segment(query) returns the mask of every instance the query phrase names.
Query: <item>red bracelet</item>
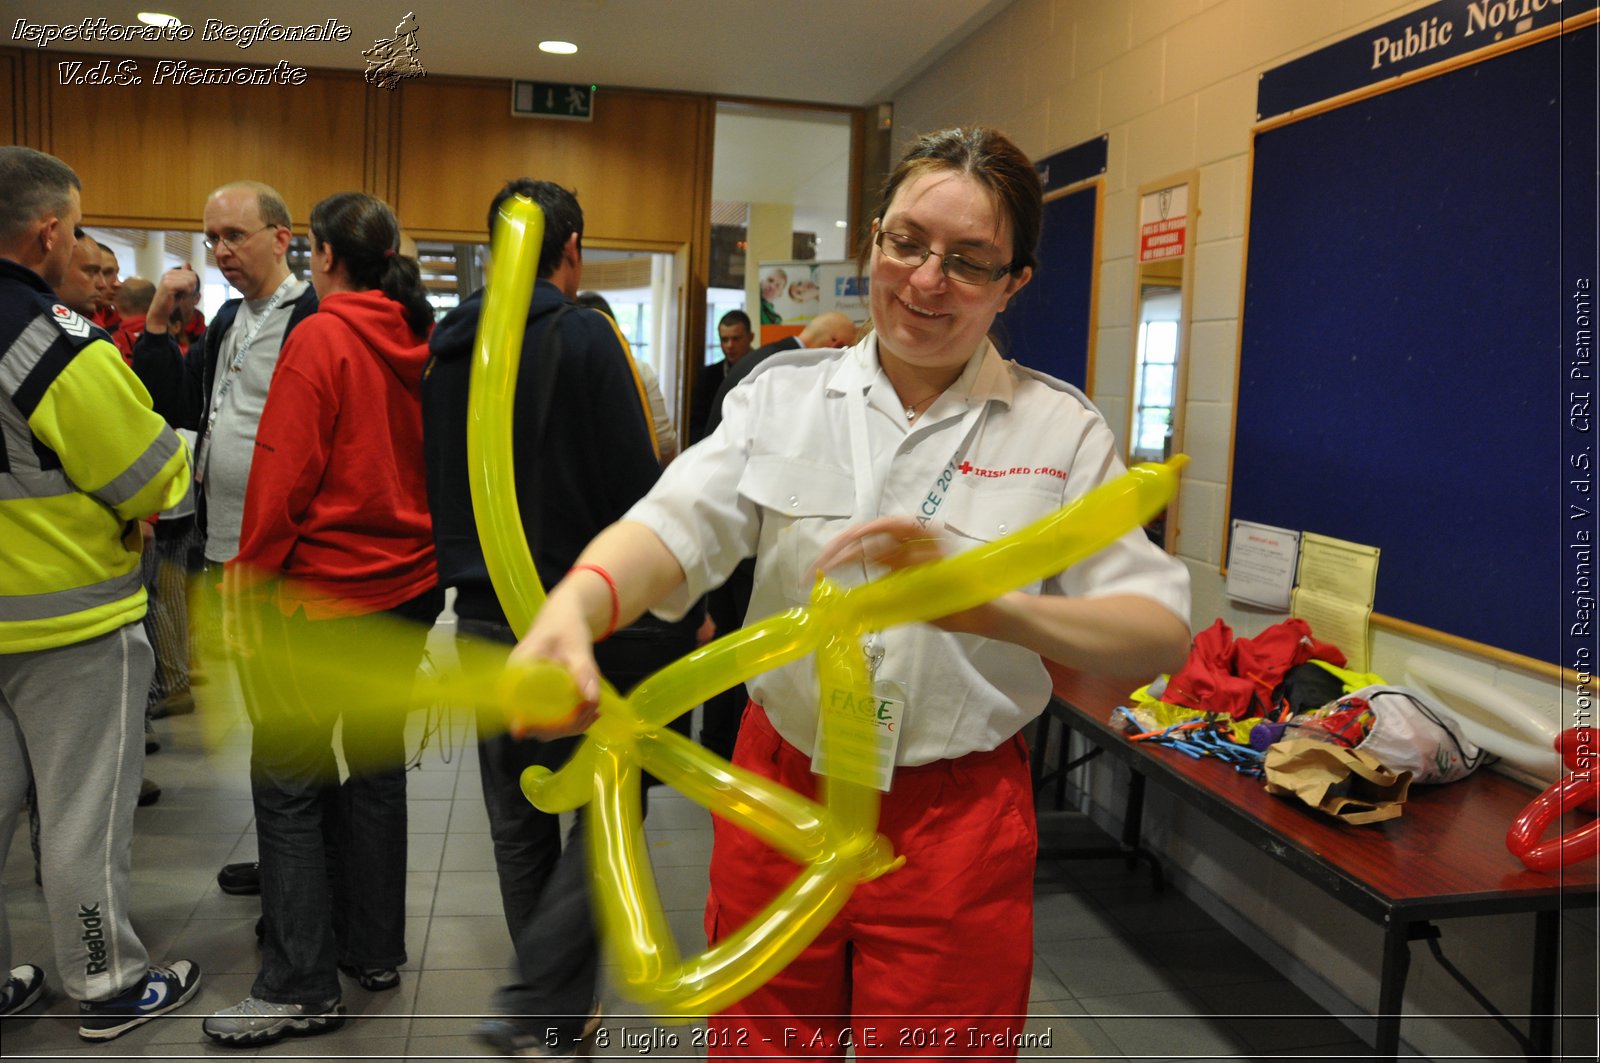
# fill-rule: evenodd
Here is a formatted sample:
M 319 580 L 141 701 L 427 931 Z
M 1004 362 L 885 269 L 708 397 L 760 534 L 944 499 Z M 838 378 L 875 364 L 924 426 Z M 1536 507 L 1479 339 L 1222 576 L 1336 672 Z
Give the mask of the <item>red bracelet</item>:
M 603 641 L 615 632 L 620 616 L 620 597 L 617 585 L 611 575 L 601 566 L 589 563 L 574 565 L 569 571 L 569 575 L 574 572 L 585 570 L 593 572 L 601 577 L 607 585 L 610 593 L 611 609 L 609 624 L 604 633 L 600 635 L 596 642 Z

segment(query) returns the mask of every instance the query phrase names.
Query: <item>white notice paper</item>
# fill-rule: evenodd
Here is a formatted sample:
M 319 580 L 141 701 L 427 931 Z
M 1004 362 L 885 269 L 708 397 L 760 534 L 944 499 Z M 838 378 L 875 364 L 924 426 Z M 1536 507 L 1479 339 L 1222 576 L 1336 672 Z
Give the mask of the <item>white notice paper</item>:
M 1295 575 L 1300 535 L 1295 531 L 1234 519 L 1230 537 L 1226 591 L 1230 599 L 1280 610 L 1288 610 Z

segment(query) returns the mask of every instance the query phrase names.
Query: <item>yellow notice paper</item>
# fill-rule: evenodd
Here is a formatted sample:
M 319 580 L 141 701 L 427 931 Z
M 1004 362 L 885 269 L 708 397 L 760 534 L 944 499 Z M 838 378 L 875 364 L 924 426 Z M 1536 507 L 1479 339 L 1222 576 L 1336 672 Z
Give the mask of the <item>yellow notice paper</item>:
M 1371 608 L 1329 594 L 1297 588 L 1292 595 L 1291 616 L 1305 620 L 1318 640 L 1331 643 L 1344 652 L 1350 669 L 1361 672 L 1369 671 L 1369 629 Z
M 1297 583 L 1301 589 L 1334 596 L 1369 608 L 1373 605 L 1380 549 L 1309 532 L 1302 536 Z
M 1316 637 L 1339 647 L 1347 655 L 1349 667 L 1357 671 L 1369 671 L 1370 621 L 1375 591 L 1379 549 L 1308 532 L 1302 536 L 1297 587 L 1291 600 L 1291 614 L 1308 622 Z

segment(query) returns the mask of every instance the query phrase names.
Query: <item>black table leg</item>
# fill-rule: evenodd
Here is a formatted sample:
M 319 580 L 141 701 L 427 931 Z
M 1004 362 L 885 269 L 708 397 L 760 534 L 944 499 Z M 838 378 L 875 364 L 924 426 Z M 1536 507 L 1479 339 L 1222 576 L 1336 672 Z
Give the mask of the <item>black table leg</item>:
M 1410 964 L 1410 923 L 1396 920 L 1391 914 L 1385 930 L 1375 1044 L 1375 1058 L 1392 1061 L 1398 1057 L 1404 989 Z
M 1536 912 L 1529 1024 L 1530 1059 L 1552 1059 L 1556 1008 L 1557 965 L 1559 954 L 1559 911 L 1553 909 Z

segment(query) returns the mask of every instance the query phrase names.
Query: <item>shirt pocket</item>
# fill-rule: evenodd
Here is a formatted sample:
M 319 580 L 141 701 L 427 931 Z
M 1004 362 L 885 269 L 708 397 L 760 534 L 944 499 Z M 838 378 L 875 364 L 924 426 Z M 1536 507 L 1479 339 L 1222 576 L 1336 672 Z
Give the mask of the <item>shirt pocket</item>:
M 1042 490 L 1035 487 L 1012 487 L 986 483 L 975 486 L 959 485 L 953 489 L 944 506 L 945 529 L 955 538 L 957 551 L 963 551 L 991 543 L 1026 527 L 1059 509 L 1064 504 L 1059 491 Z M 1021 588 L 1029 593 L 1038 593 L 1040 585 L 1036 580 Z
M 850 524 L 855 504 L 854 478 L 847 468 L 799 459 L 759 455 L 750 458 L 738 484 L 739 494 L 757 507 L 761 516 L 761 530 L 756 558 L 757 582 L 781 588 L 784 598 L 795 605 L 809 601 L 812 582 L 809 570 L 824 544 Z

